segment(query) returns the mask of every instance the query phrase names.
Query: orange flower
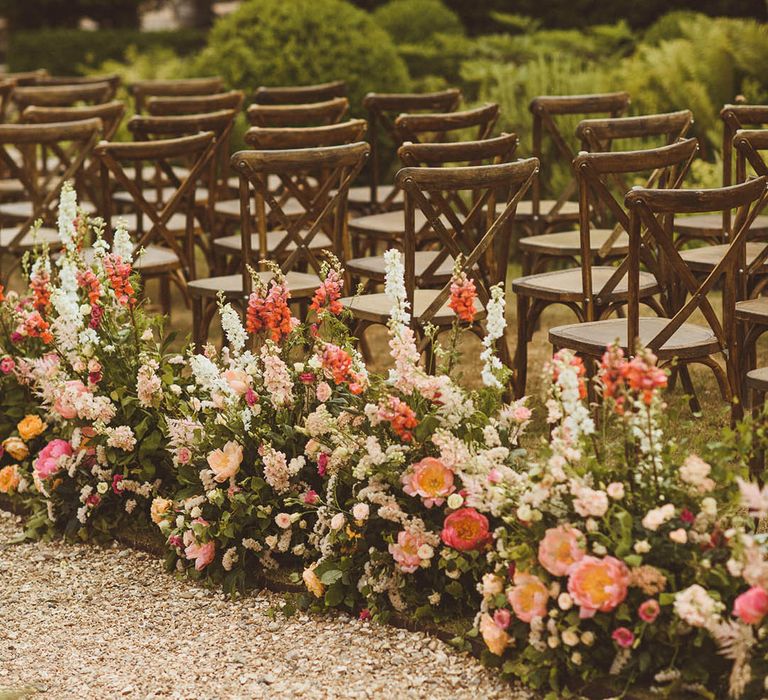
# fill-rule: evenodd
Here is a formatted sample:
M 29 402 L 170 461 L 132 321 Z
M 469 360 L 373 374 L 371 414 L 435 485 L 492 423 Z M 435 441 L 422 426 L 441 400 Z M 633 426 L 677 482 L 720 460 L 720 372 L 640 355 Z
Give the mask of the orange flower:
M 343 285 L 343 280 L 338 270 L 330 269 L 326 277 L 316 291 L 311 302 L 310 309 L 316 311 L 319 317 L 326 309 L 332 314 L 338 316 L 341 312 L 343 307 L 339 300 L 341 297 L 341 292 Z
M 46 425 L 39 416 L 30 414 L 25 416 L 17 425 L 17 429 L 22 440 L 27 441 L 31 440 L 40 435 L 45 429 Z
M 17 488 L 20 482 L 20 477 L 17 465 L 13 464 L 0 469 L 0 493 L 8 494 L 9 493 Z
M 449 303 L 449 307 L 456 313 L 459 319 L 467 323 L 472 323 L 476 312 L 475 305 L 475 301 L 477 296 L 474 281 L 468 278 L 463 271 L 459 274 L 454 276 L 451 286 L 451 295 Z
M 246 328 L 248 332 L 253 334 L 265 331 L 273 342 L 277 343 L 291 332 L 296 324 L 296 320 L 292 318 L 288 304 L 290 297 L 290 292 L 284 284 L 271 280 L 269 292 L 265 295 L 263 286 L 250 294 L 246 315 Z
M 119 303 L 124 306 L 132 305 L 136 304 L 135 292 L 130 281 L 130 276 L 132 272 L 132 267 L 130 263 L 123 261 L 121 256 L 113 254 L 109 254 L 104 257 L 104 268 L 112 288 Z
M 410 442 L 412 438 L 412 430 L 417 426 L 419 422 L 414 411 L 404 402 L 396 397 L 389 397 L 389 400 L 378 408 L 377 414 L 380 420 L 386 421 L 390 423 L 393 430 L 404 442 Z

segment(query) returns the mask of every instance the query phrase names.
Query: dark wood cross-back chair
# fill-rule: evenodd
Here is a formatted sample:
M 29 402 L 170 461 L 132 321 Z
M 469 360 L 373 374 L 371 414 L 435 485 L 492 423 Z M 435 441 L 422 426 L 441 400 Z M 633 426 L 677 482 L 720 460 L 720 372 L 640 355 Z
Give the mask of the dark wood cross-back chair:
M 184 97 L 208 95 L 220 93 L 224 90 L 224 82 L 221 77 L 213 76 L 213 77 L 159 80 L 149 80 L 139 81 L 133 84 L 130 89 L 134 99 L 135 114 L 142 114 L 147 100 L 152 97 Z
M 244 93 L 238 89 L 225 92 L 206 95 L 161 97 L 151 97 L 146 102 L 146 112 L 152 116 L 179 116 L 206 113 L 227 109 L 235 110 L 239 112 L 242 108 L 244 97 Z
M 25 71 L 6 73 L 0 73 L 0 79 L 5 80 L 14 80 L 18 86 L 26 86 L 33 85 L 50 76 L 45 68 L 31 71 Z
M 369 127 L 369 140 L 372 150 L 368 175 L 368 184 L 356 186 L 350 189 L 349 200 L 350 208 L 362 214 L 371 214 L 402 208 L 403 204 L 402 194 L 391 183 L 383 181 L 384 170 L 389 167 L 391 158 L 402 143 L 402 138 L 395 125 L 396 118 L 402 114 L 412 114 L 422 112 L 443 113 L 456 111 L 461 102 L 463 93 L 458 89 L 453 88 L 429 93 L 368 93 L 363 101 L 363 107 L 367 110 Z
M 341 97 L 347 97 L 347 86 L 345 81 L 339 80 L 311 85 L 291 86 L 261 86 L 255 91 L 252 103 L 266 105 L 276 105 L 305 104 L 330 100 Z
M 23 190 L 25 201 L 14 203 L 25 205 L 23 210 L 0 211 L 0 254 L 9 254 L 18 261 L 26 251 L 44 243 L 55 249 L 59 244 L 56 217 L 59 193 L 64 182 L 75 178 L 91 154 L 100 137 L 102 124 L 100 119 L 87 119 L 75 122 L 44 124 L 14 124 L 0 125 L 0 161 L 10 177 L 15 178 Z M 55 148 L 59 151 L 59 168 L 43 171 L 40 166 L 42 150 Z M 43 223 L 42 227 L 36 229 L 35 224 L 40 219 Z
M 247 145 L 256 150 L 285 150 L 337 146 L 357 142 L 363 139 L 367 126 L 366 121 L 358 119 L 336 124 L 305 128 L 293 127 L 253 127 L 243 136 Z M 299 188 L 310 194 L 319 185 L 311 172 L 305 176 L 298 173 L 290 189 L 286 186 L 278 175 L 274 173 L 268 181 L 274 197 L 284 215 L 293 218 L 303 216 L 306 210 L 302 202 L 294 197 L 293 189 Z M 230 260 L 223 270 L 229 273 L 239 269 L 242 256 L 242 238 L 241 233 L 218 237 L 213 245 L 220 256 Z M 268 210 L 265 224 L 267 228 L 266 253 L 270 258 L 274 258 L 276 248 L 285 236 L 283 222 Z M 314 251 L 333 248 L 332 231 L 324 230 L 312 239 L 311 246 Z M 257 226 L 258 207 L 252 210 L 252 226 Z M 254 239 L 254 247 L 259 243 Z
M 108 81 L 74 85 L 56 85 L 17 87 L 12 94 L 12 101 L 20 113 L 28 106 L 64 107 L 72 107 L 78 105 L 93 105 L 102 104 L 111 100 L 114 95 L 112 86 Z
M 4 79 L 0 77 L 0 123 L 4 123 L 6 120 L 7 111 L 11 100 L 11 96 L 17 85 L 16 81 L 12 79 Z
M 481 140 L 489 137 L 498 118 L 498 104 L 487 104 L 476 108 L 459 112 L 399 115 L 394 122 L 394 128 L 398 138 L 414 143 L 425 142 L 438 142 L 442 143 L 460 140 Z M 377 245 L 382 242 L 388 246 L 395 245 L 402 241 L 405 229 L 402 210 L 389 208 L 389 210 L 350 219 L 349 226 L 356 256 L 361 256 L 366 248 L 373 256 L 376 252 Z M 390 195 L 395 195 L 397 191 L 396 184 L 390 191 Z M 422 225 L 425 220 L 423 216 L 419 215 L 419 221 Z
M 106 99 L 110 100 L 114 99 L 121 85 L 122 81 L 121 77 L 117 74 L 111 74 L 84 76 L 57 76 L 45 75 L 36 80 L 35 84 L 41 86 L 78 86 L 106 83 L 110 85 L 111 91 Z
M 370 145 L 359 141 L 354 143 L 310 148 L 241 151 L 232 156 L 232 167 L 239 173 L 240 183 L 242 255 L 240 274 L 197 281 L 191 285 L 193 300 L 193 338 L 198 345 L 203 342 L 215 307 L 209 303 L 220 290 L 230 300 L 245 305 L 252 290 L 252 281 L 248 267 L 257 269 L 262 283 L 268 284 L 274 274 L 259 261 L 266 259 L 277 260 L 294 299 L 309 299 L 320 283 L 321 262 L 313 247 L 313 240 L 325 230 L 331 232 L 332 246 L 338 257 L 340 253 L 347 214 L 347 194 L 350 184 L 359 173 L 370 153 Z M 304 208 L 304 214 L 296 219 L 285 214 L 269 183 L 270 176 L 277 176 Z M 270 247 L 267 226 L 267 209 L 282 223 L 284 230 L 278 244 Z M 297 182 L 306 181 L 310 172 L 317 185 L 310 190 L 296 186 Z M 256 247 L 252 235 L 253 219 L 250 204 L 252 196 L 256 207 Z
M 188 300 L 186 287 L 188 280 L 194 277 L 195 189 L 214 155 L 216 145 L 214 131 L 205 131 L 194 135 L 171 138 L 129 142 L 102 142 L 94 150 L 101 163 L 102 198 L 102 214 L 110 229 L 119 217 L 124 220 L 138 250 L 143 250 L 133 263 L 145 278 L 159 278 L 161 285 L 161 304 L 165 313 L 170 313 L 170 282 L 174 283 Z M 145 164 L 164 172 L 169 183 L 173 183 L 173 192 L 165 191 L 160 201 L 147 201 L 144 180 Z M 133 213 L 112 217 L 112 193 L 116 186 L 127 191 L 133 199 Z M 184 177 L 179 178 L 173 170 L 173 163 L 186 160 L 189 169 Z M 180 240 L 178 232 L 184 230 L 184 237 Z
M 722 185 L 727 186 L 739 181 L 736 177 L 736 163 L 733 140 L 738 130 L 746 128 L 762 128 L 768 124 L 768 105 L 726 104 L 720 112 L 723 127 L 722 146 Z M 676 221 L 677 246 L 682 247 L 692 241 L 702 241 L 712 244 L 727 242 L 732 220 L 732 212 L 726 211 L 721 214 L 705 214 L 682 217 Z M 768 215 L 759 215 L 751 229 L 751 238 L 768 238 Z
M 532 148 L 534 156 L 542 159 L 545 137 L 553 144 L 557 162 L 570 164 L 575 156 L 576 147 L 572 135 L 564 136 L 562 126 L 557 123 L 563 119 L 572 120 L 577 117 L 588 117 L 592 115 L 607 115 L 611 118 L 619 117 L 627 110 L 630 100 L 627 92 L 617 92 L 589 95 L 547 96 L 535 97 L 529 108 L 533 116 L 532 133 Z M 518 242 L 519 249 L 533 262 L 539 262 L 538 267 L 530 267 L 523 270 L 524 275 L 545 267 L 552 261 L 563 257 L 561 250 L 563 244 L 571 248 L 574 239 L 567 239 L 564 244 L 558 240 L 552 240 L 548 246 L 542 249 L 535 236 L 547 234 L 559 228 L 566 228 L 578 223 L 578 203 L 572 200 L 577 188 L 575 180 L 571 178 L 555 199 L 542 199 L 542 177 L 541 172 L 531 191 L 531 199 L 521 203 L 516 218 L 528 235 Z M 543 161 L 545 173 L 549 164 Z
M 398 151 L 398 156 L 404 167 L 442 167 L 448 165 L 478 165 L 508 162 L 512 160 L 519 141 L 515 134 L 503 134 L 498 137 L 475 141 L 462 141 L 450 143 L 404 143 Z M 426 216 L 420 210 L 416 215 L 416 227 L 417 249 L 414 256 L 416 282 L 421 287 L 440 286 L 451 277 L 454 261 L 445 248 L 441 248 Z M 351 281 L 366 280 L 366 290 L 371 292 L 375 285 L 385 281 L 385 263 L 383 255 L 366 255 L 346 259 L 345 267 Z M 401 224 L 400 235 L 392 240 L 392 245 L 403 250 L 405 234 L 405 221 L 403 212 L 389 212 L 398 216 Z M 456 199 L 457 215 L 463 218 L 469 211 L 469 204 Z M 350 238 L 357 233 L 351 229 L 354 219 L 350 224 Z M 346 247 L 351 251 L 356 247 L 350 242 Z M 446 218 L 444 222 L 450 228 L 450 221 Z
M 515 392 L 518 397 L 523 396 L 526 388 L 527 348 L 542 312 L 552 304 L 561 304 L 572 310 L 580 323 L 601 319 L 619 310 L 628 300 L 629 291 L 627 247 L 623 258 L 618 258 L 615 266 L 600 264 L 601 259 L 593 260 L 591 212 L 598 207 L 608 210 L 618 223 L 610 234 L 622 232 L 626 235 L 629 229 L 629 216 L 620 203 L 626 188 L 623 184 L 624 177 L 648 173 L 647 185 L 673 189 L 680 187 L 698 150 L 697 139 L 687 139 L 674 144 L 646 150 L 593 153 L 581 152 L 572 163 L 579 187 L 580 230 L 580 266 L 524 276 L 513 281 L 512 288 L 517 296 L 517 336 Z M 654 296 L 662 292 L 652 257 L 647 256 L 645 261 L 650 271 L 641 273 L 637 297 L 660 315 L 664 315 L 667 304 L 660 306 Z M 652 241 L 647 239 L 646 246 L 650 249 Z M 616 197 L 617 186 L 621 195 Z
M 529 189 L 538 169 L 538 159 L 533 158 L 516 162 L 485 165 L 450 167 L 405 167 L 397 173 L 396 182 L 405 191 L 405 212 L 406 228 L 404 246 L 405 288 L 411 314 L 411 323 L 419 339 L 419 346 L 423 350 L 430 341 L 423 331 L 427 323 L 445 331 L 457 318 L 448 305 L 451 281 L 448 277 L 439 288 L 423 289 L 417 283 L 416 251 L 418 233 L 417 210 L 429 221 L 440 244 L 454 260 L 461 260 L 460 270 L 475 281 L 477 291 L 476 316 L 471 329 L 479 335 L 483 333 L 483 321 L 493 285 L 505 281 L 506 264 L 493 264 L 493 255 L 499 262 L 508 259 L 511 228 L 517 204 Z M 355 334 L 360 340 L 364 355 L 371 357 L 363 332 L 372 324 L 386 324 L 390 315 L 390 301 L 385 293 L 370 293 L 343 300 L 357 323 Z M 505 336 L 498 349 L 504 362 L 509 363 L 510 357 Z M 497 202 L 498 192 L 504 192 L 504 197 Z M 467 144 L 453 144 L 458 150 Z M 441 145 L 433 144 L 430 148 L 437 150 Z
M 627 193 L 625 203 L 629 212 L 629 236 L 627 318 L 596 321 L 552 328 L 548 335 L 555 349 L 570 348 L 596 361 L 614 340 L 630 355 L 640 345 L 648 348 L 658 356 L 661 366 L 700 364 L 710 367 L 715 375 L 724 399 L 728 401 L 740 394 L 740 349 L 733 310 L 741 284 L 740 268 L 744 266 L 745 246 L 749 231 L 758 212 L 768 198 L 768 179 L 762 178 L 724 188 L 700 190 L 634 188 Z M 738 209 L 728 251 L 704 280 L 697 278 L 679 254 L 673 235 L 675 215 L 725 211 Z M 667 317 L 640 316 L 640 296 L 641 262 L 650 255 L 654 256 L 662 288 L 677 285 L 684 287 L 686 301 L 673 307 Z M 717 283 L 722 283 L 725 298 L 723 318 L 719 318 L 708 296 Z M 706 325 L 689 322 L 693 312 L 701 312 Z M 691 404 L 694 411 L 699 409 L 694 389 L 683 384 L 692 397 Z M 654 242 L 654 250 L 645 244 L 649 237 Z M 722 355 L 725 369 L 715 358 Z

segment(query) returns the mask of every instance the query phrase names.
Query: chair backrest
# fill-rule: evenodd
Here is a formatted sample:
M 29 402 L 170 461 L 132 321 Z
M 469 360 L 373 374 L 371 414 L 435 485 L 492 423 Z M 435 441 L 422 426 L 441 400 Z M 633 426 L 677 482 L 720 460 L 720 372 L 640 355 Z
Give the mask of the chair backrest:
M 9 79 L 4 79 L 0 78 L 0 124 L 6 120 L 6 114 L 11 98 L 11 96 L 17 84 L 15 80 Z
M 321 263 L 309 246 L 320 230 L 330 232 L 336 254 L 341 257 L 342 239 L 347 213 L 347 197 L 350 184 L 359 173 L 370 153 L 370 147 L 365 141 L 336 146 L 303 149 L 242 151 L 232 155 L 231 164 L 240 177 L 240 193 L 243 279 L 244 289 L 250 293 L 251 281 L 247 266 L 257 267 L 258 261 L 267 257 L 267 212 L 286 232 L 279 245 L 271 250 L 270 255 L 280 261 L 282 272 L 286 273 L 300 265 L 306 265 L 319 275 L 321 270 Z M 289 217 L 284 213 L 280 202 L 271 191 L 268 183 L 271 177 L 278 177 L 282 185 L 303 208 L 305 213 L 297 217 Z M 253 188 L 256 207 L 259 244 L 258 259 L 252 257 L 251 233 L 252 221 L 249 200 Z M 296 184 L 313 177 L 318 184 L 310 190 Z
M 242 108 L 244 97 L 243 91 L 233 90 L 227 92 L 198 96 L 164 97 L 150 97 L 146 103 L 147 114 L 154 116 L 180 116 L 190 114 L 198 114 L 214 112 L 219 110 L 230 109 L 238 111 Z
M 107 99 L 113 99 L 122 82 L 121 76 L 115 73 L 111 74 L 88 76 L 57 76 L 43 75 L 35 81 L 35 85 L 45 86 L 89 85 L 103 83 L 108 83 L 111 87 L 111 92 Z
M 382 177 L 381 167 L 381 137 L 385 136 L 391 143 L 393 152 L 401 145 L 402 139 L 395 126 L 395 120 L 399 115 L 423 112 L 442 113 L 455 111 L 461 102 L 462 94 L 459 89 L 453 88 L 429 93 L 368 93 L 363 101 L 363 107 L 368 111 L 369 139 L 371 146 L 370 196 L 372 205 L 388 206 L 392 201 L 396 193 L 379 202 L 378 187 Z
M 252 103 L 266 105 L 277 105 L 302 104 L 325 101 L 340 97 L 347 97 L 347 86 L 345 81 L 339 80 L 325 83 L 310 85 L 283 87 L 276 87 L 260 86 L 255 92 Z
M 114 95 L 112 85 L 107 82 L 99 82 L 80 85 L 56 85 L 17 87 L 12 94 L 12 100 L 20 112 L 30 105 L 53 107 L 71 107 L 80 104 L 93 105 L 102 104 L 111 100 Z
M 14 80 L 18 86 L 25 86 L 37 84 L 41 80 L 49 76 L 46 69 L 38 69 L 38 70 L 7 73 L 0 73 L 0 79 L 5 80 Z
M 257 150 L 270 150 L 325 147 L 347 144 L 362 140 L 367 127 L 366 121 L 361 119 L 355 119 L 345 122 L 323 126 L 298 128 L 294 127 L 281 127 L 277 128 L 261 127 L 253 127 L 244 134 L 244 142 L 250 147 Z
M 613 214 L 616 224 L 609 239 L 609 251 L 621 231 L 629 231 L 629 215 L 609 186 L 616 176 L 637 175 L 649 173 L 646 185 L 675 190 L 680 187 L 698 151 L 698 140 L 691 138 L 674 144 L 646 150 L 593 153 L 582 152 L 572 161 L 579 187 L 579 205 L 581 260 L 584 295 L 584 318 L 589 321 L 595 320 L 595 307 L 604 307 L 607 299 L 627 273 L 628 259 L 624 259 L 616 266 L 615 271 L 600 289 L 594 289 L 592 277 L 591 210 L 599 205 Z M 646 240 L 644 251 L 644 263 L 659 277 L 652 254 L 651 240 Z
M 27 199 L 32 203 L 32 213 L 19 227 L 9 246 L 14 249 L 39 218 L 49 225 L 53 223 L 60 190 L 65 181 L 76 179 L 78 172 L 95 147 L 101 135 L 102 123 L 100 119 L 92 118 L 74 122 L 41 124 L 12 124 L 0 125 L 0 161 L 9 175 L 20 183 Z M 55 149 L 60 166 L 44 171 L 40 168 L 41 152 Z M 0 218 L 0 226 L 5 223 Z
M 246 111 L 248 121 L 252 126 L 267 127 L 302 127 L 319 126 L 337 123 L 342 119 L 349 109 L 349 103 L 345 96 L 319 102 L 284 105 L 260 104 L 251 104 Z
M 418 114 L 403 114 L 397 117 L 394 123 L 401 143 L 408 141 L 413 142 L 427 141 L 444 143 L 452 140 L 449 135 L 464 131 L 475 131 L 469 138 L 475 140 L 482 140 L 490 137 L 499 115 L 499 106 L 493 102 L 474 109 L 444 113 Z
M 532 149 L 534 157 L 543 158 L 543 139 L 545 132 L 554 145 L 557 156 L 563 163 L 570 164 L 575 156 L 574 148 L 566 139 L 557 123 L 557 118 L 565 116 L 585 116 L 605 114 L 611 117 L 618 117 L 626 111 L 630 101 L 629 94 L 625 92 L 615 92 L 586 95 L 550 96 L 540 96 L 533 99 L 529 107 L 533 117 Z M 572 178 L 558 196 L 555 205 L 545 214 L 556 214 L 576 189 L 576 183 Z M 539 174 L 531 190 L 532 206 L 532 213 L 535 222 L 540 220 L 541 178 Z
M 213 77 L 167 80 L 152 80 L 138 81 L 131 86 L 131 92 L 134 98 L 135 106 L 135 111 L 138 115 L 143 112 L 146 100 L 150 97 L 183 97 L 209 95 L 221 92 L 224 88 L 224 83 L 221 77 L 215 76 Z
M 129 193 L 135 204 L 137 248 L 153 243 L 165 244 L 177 254 L 187 275 L 194 277 L 193 224 L 196 185 L 214 153 L 215 145 L 215 134 L 210 130 L 193 135 L 174 138 L 127 142 L 100 142 L 94 151 L 101 163 L 102 185 L 102 214 L 108 223 L 111 219 L 111 191 L 114 183 Z M 147 202 L 143 178 L 147 162 L 166 176 L 166 185 L 156 203 Z M 183 245 L 179 245 L 177 238 L 167 227 L 171 217 L 178 212 L 186 215 L 186 235 Z M 173 163 L 186 160 L 189 164 L 189 171 L 180 176 L 173 170 Z M 144 216 L 148 218 L 151 226 L 145 231 Z M 133 171 L 133 178 L 126 172 L 126 167 Z M 174 190 L 166 195 L 165 190 L 169 187 Z
M 510 163 L 460 167 L 405 167 L 397 173 L 396 182 L 405 192 L 405 235 L 404 260 L 406 295 L 413 310 L 416 285 L 415 258 L 417 239 L 416 213 L 417 209 L 426 217 L 440 244 L 456 261 L 460 260 L 461 271 L 475 280 L 478 298 L 486 307 L 491 297 L 491 286 L 504 281 L 507 266 L 503 264 L 488 266 L 488 253 L 492 251 L 503 261 L 508 260 L 509 244 L 516 206 L 531 185 L 539 165 L 538 159 L 531 158 Z M 430 305 L 420 315 L 413 312 L 412 323 L 422 327 L 431 321 L 449 298 L 451 282 L 447 281 Z M 466 214 L 456 209 L 456 202 L 463 199 L 462 194 L 468 195 L 472 205 Z M 499 190 L 507 192 L 506 201 L 496 204 L 496 194 Z
M 632 139 L 643 139 L 642 147 L 647 147 L 647 140 L 662 137 L 663 141 L 660 145 L 671 144 L 685 137 L 693 123 L 693 113 L 689 110 L 681 110 L 673 112 L 636 116 L 582 120 L 578 125 L 575 132 L 582 145 L 582 150 L 591 151 L 612 151 L 613 141 Z M 628 150 L 623 143 L 620 150 Z
M 768 150 L 768 130 L 740 129 L 734 133 L 733 146 L 736 151 L 736 182 L 745 182 L 748 177 L 748 165 L 752 168 L 757 176 L 768 175 L 768 165 L 760 152 Z

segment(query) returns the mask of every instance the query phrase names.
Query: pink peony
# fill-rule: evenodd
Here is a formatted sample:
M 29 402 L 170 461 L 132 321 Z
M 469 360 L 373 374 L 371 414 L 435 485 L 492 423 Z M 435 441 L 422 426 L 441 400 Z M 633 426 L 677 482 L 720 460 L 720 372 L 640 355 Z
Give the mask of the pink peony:
M 422 545 L 427 544 L 424 534 L 403 530 L 398 533 L 397 542 L 389 545 L 389 552 L 402 571 L 406 573 L 414 573 L 419 567 L 422 560 L 418 553 L 419 549 Z
M 77 410 L 74 403 L 78 396 L 88 392 L 87 387 L 79 380 L 72 380 L 65 383 L 63 392 L 59 394 L 54 404 L 54 410 L 63 418 L 69 420 L 76 418 L 77 414 Z
M 231 369 L 223 372 L 223 377 L 234 393 L 240 396 L 244 396 L 249 388 L 249 375 L 243 370 Z
M 507 592 L 507 598 L 517 617 L 525 623 L 530 623 L 534 617 L 543 618 L 547 616 L 547 603 L 549 596 L 548 588 L 537 576 L 522 572 L 516 572 L 514 576 L 514 586 Z
M 431 457 L 427 457 L 412 465 L 402 476 L 403 489 L 409 496 L 420 496 L 428 509 L 434 505 L 441 506 L 444 502 L 446 497 L 455 491 L 454 478 L 454 472 L 438 459 Z
M 446 517 L 441 535 L 442 541 L 448 546 L 461 551 L 470 551 L 482 548 L 490 541 L 489 523 L 486 517 L 473 508 L 462 508 L 453 512 Z
M 189 530 L 184 533 L 183 543 L 185 547 L 184 552 L 185 557 L 189 560 L 195 560 L 195 570 L 201 571 L 214 560 L 215 554 L 215 542 L 212 541 L 202 544 L 198 542 L 193 531 Z
M 752 588 L 738 596 L 734 603 L 733 614 L 746 624 L 754 625 L 759 624 L 768 612 L 768 591 L 761 587 L 753 586 Z
M 550 573 L 557 577 L 567 575 L 572 565 L 584 557 L 585 553 L 585 542 L 583 534 L 577 529 L 569 525 L 564 525 L 548 529 L 539 545 L 538 554 L 539 563 Z
M 62 456 L 71 456 L 73 452 L 72 446 L 66 440 L 60 439 L 54 439 L 45 446 L 40 452 L 34 464 L 34 471 L 40 479 L 46 479 L 58 471 L 60 467 L 59 461 Z
M 572 566 L 569 572 L 568 590 L 574 602 L 580 606 L 580 618 L 592 618 L 596 612 L 608 612 L 614 609 L 626 598 L 630 579 L 630 573 L 626 565 L 618 559 L 608 556 L 601 559 L 591 556 L 585 556 Z
M 630 648 L 634 641 L 635 637 L 632 631 L 625 627 L 619 627 L 612 632 L 611 638 L 622 648 Z
M 660 606 L 657 600 L 653 599 L 648 599 L 639 606 L 638 611 L 638 615 L 640 619 L 647 623 L 654 623 L 660 613 Z

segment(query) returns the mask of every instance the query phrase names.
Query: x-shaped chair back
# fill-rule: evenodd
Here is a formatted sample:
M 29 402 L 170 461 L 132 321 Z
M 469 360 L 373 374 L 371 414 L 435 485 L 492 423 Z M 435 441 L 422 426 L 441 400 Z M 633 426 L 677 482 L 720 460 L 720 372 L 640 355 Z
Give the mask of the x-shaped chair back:
M 556 154 L 562 162 L 570 164 L 576 155 L 572 147 L 565 138 L 561 129 L 556 122 L 559 117 L 568 117 L 607 114 L 611 117 L 617 117 L 626 112 L 630 102 L 629 94 L 625 92 L 616 92 L 588 95 L 554 96 L 541 96 L 533 99 L 529 108 L 533 116 L 533 156 L 543 159 L 543 137 L 545 132 L 554 145 Z M 558 197 L 551 210 L 543 214 L 556 215 L 565 203 L 574 193 L 577 187 L 575 180 L 571 179 Z M 540 209 L 541 195 L 541 180 L 538 176 L 531 191 L 533 217 L 536 222 L 542 213 Z
M 57 85 L 17 87 L 12 94 L 12 100 L 19 112 L 32 105 L 48 107 L 72 107 L 79 104 L 92 105 L 102 104 L 111 100 L 114 95 L 113 86 L 108 82 L 98 82 L 79 85 Z
M 736 373 L 738 349 L 735 345 L 735 303 L 742 295 L 739 288 L 743 287 L 747 236 L 756 216 L 768 199 L 768 178 L 761 177 L 742 184 L 717 189 L 699 190 L 668 190 L 633 188 L 626 196 L 625 202 L 629 212 L 629 266 L 628 340 L 630 348 L 634 348 L 639 336 L 639 275 L 645 236 L 642 229 L 653 239 L 659 258 L 665 258 L 670 276 L 683 287 L 689 299 L 680 306 L 659 332 L 646 345 L 654 351 L 662 347 L 697 310 L 701 312 L 715 337 L 728 366 L 729 378 L 732 387 L 739 387 Z M 675 214 L 690 214 L 708 212 L 720 212 L 727 209 L 738 209 L 734 224 L 734 231 L 726 252 L 704 280 L 697 278 L 689 268 L 675 246 L 671 231 Z M 723 278 L 723 322 L 719 319 L 707 295 Z
M 592 153 L 582 152 L 574 159 L 573 166 L 579 186 L 579 208 L 582 273 L 585 304 L 584 318 L 591 321 L 595 319 L 595 307 L 604 307 L 607 299 L 627 273 L 629 262 L 626 257 L 616 266 L 615 271 L 600 289 L 594 289 L 592 277 L 592 251 L 590 243 L 591 218 L 590 210 L 600 206 L 610 212 L 617 223 L 610 237 L 612 244 L 622 231 L 630 231 L 629 215 L 609 186 L 617 176 L 637 175 L 650 172 L 646 183 L 647 187 L 659 187 L 672 190 L 679 189 L 698 151 L 698 141 L 692 138 L 659 148 L 636 151 Z M 662 275 L 657 261 L 653 256 L 653 238 L 647 233 L 642 251 L 644 265 L 660 279 Z
M 443 143 L 455 140 L 462 140 L 450 137 L 458 132 L 475 130 L 470 136 L 470 140 L 483 140 L 489 138 L 498 119 L 499 113 L 499 106 L 493 102 L 477 108 L 468 110 L 444 113 L 420 114 L 402 114 L 395 119 L 395 127 L 401 142 L 438 142 Z
M 508 249 L 516 207 L 531 185 L 539 167 L 538 159 L 532 158 L 509 163 L 460 167 L 405 167 L 397 173 L 396 182 L 405 192 L 405 243 L 404 260 L 406 295 L 413 310 L 416 287 L 415 257 L 417 240 L 416 211 L 420 210 L 429 222 L 440 243 L 455 260 L 461 260 L 460 268 L 467 276 L 475 279 L 478 298 L 486 308 L 490 298 L 492 285 L 504 281 L 506 265 L 499 264 L 489 268 L 486 262 L 486 253 L 497 248 L 500 261 L 508 260 Z M 449 299 L 451 282 L 447 281 L 425 310 L 418 316 L 414 313 L 412 322 L 421 327 L 430 322 Z M 452 204 L 460 193 L 465 193 L 472 204 L 467 216 L 459 216 Z M 495 194 L 499 191 L 507 192 L 506 200 L 497 206 Z M 443 223 L 442 216 L 448 220 L 449 228 Z M 501 246 L 494 246 L 498 236 Z
M 172 249 L 180 259 L 186 276 L 193 274 L 194 269 L 192 255 L 195 190 L 198 182 L 214 153 L 216 142 L 214 131 L 206 131 L 194 135 L 175 138 L 128 142 L 101 142 L 94 150 L 101 163 L 103 216 L 108 223 L 111 219 L 111 194 L 114 182 L 129 193 L 135 205 L 137 248 L 157 243 Z M 145 162 L 163 173 L 169 183 L 173 183 L 173 194 L 158 205 L 146 200 L 143 176 Z M 186 233 L 184 245 L 180 246 L 176 235 L 167 228 L 174 213 L 183 213 L 186 218 Z M 172 164 L 179 161 L 189 161 L 189 169 L 185 177 L 179 178 L 173 170 Z M 144 215 L 152 222 L 149 230 L 144 231 Z M 133 171 L 133 180 L 127 173 L 126 168 Z
M 347 86 L 345 81 L 338 80 L 320 84 L 285 87 L 274 87 L 262 86 L 256 89 L 253 99 L 253 103 L 265 105 L 278 105 L 302 104 L 325 101 L 347 96 Z
M 14 249 L 40 218 L 45 223 L 53 224 L 60 190 L 65 181 L 76 179 L 79 172 L 91 154 L 101 135 L 102 123 L 100 119 L 94 118 L 74 122 L 43 124 L 14 124 L 0 125 L 0 161 L 9 175 L 20 183 L 26 196 L 32 205 L 32 213 L 20 226 L 8 248 Z M 45 171 L 41 171 L 42 152 L 56 148 L 60 167 Z
M 285 231 L 285 235 L 270 254 L 279 262 L 284 275 L 303 263 L 320 275 L 321 263 L 309 246 L 328 221 L 333 231 L 333 244 L 338 256 L 340 252 L 347 213 L 347 197 L 350 184 L 360 172 L 370 153 L 370 146 L 363 141 L 344 145 L 302 149 L 241 151 L 232 156 L 231 165 L 240 177 L 240 187 L 243 281 L 245 291 L 250 293 L 251 283 L 247 265 L 257 266 L 260 260 L 267 257 L 267 210 Z M 301 216 L 293 218 L 284 213 L 280 202 L 268 186 L 269 175 L 278 177 L 286 191 L 302 205 L 304 212 Z M 250 198 L 252 188 L 255 197 L 259 243 L 258 259 L 252 258 Z M 317 186 L 311 190 L 297 184 L 306 181 L 310 176 L 316 180 Z
M 223 92 L 224 84 L 222 77 L 213 77 L 167 80 L 149 80 L 136 82 L 131 87 L 131 92 L 134 98 L 135 108 L 135 114 L 141 114 L 144 110 L 146 100 L 151 97 L 184 97 L 210 95 Z
M 252 126 L 267 127 L 301 127 L 318 126 L 338 123 L 345 115 L 349 108 L 349 100 L 345 97 L 339 97 L 319 102 L 296 104 L 280 105 L 266 104 L 251 104 L 247 110 L 247 119 Z
M 369 141 L 371 145 L 371 170 L 370 174 L 371 204 L 375 206 L 379 205 L 384 209 L 389 207 L 397 195 L 397 191 L 393 190 L 383 201 L 379 202 L 378 188 L 382 174 L 381 151 L 381 137 L 384 136 L 392 143 L 394 151 L 402 144 L 402 138 L 395 125 L 396 118 L 403 114 L 411 114 L 420 112 L 443 113 L 456 111 L 463 96 L 459 89 L 449 89 L 441 91 L 426 93 L 368 93 L 363 101 L 363 107 L 368 111 Z
M 736 182 L 745 182 L 748 177 L 748 165 L 757 176 L 768 176 L 768 166 L 762 153 L 764 151 L 768 151 L 768 129 L 755 130 L 739 129 L 733 137 L 733 146 L 736 151 Z M 755 265 L 751 265 L 753 273 L 759 268 Z
M 242 91 L 233 90 L 227 92 L 197 96 L 165 97 L 150 97 L 146 104 L 147 113 L 152 116 L 177 116 L 208 113 L 223 110 L 234 110 L 239 112 L 243 105 L 244 95 Z

